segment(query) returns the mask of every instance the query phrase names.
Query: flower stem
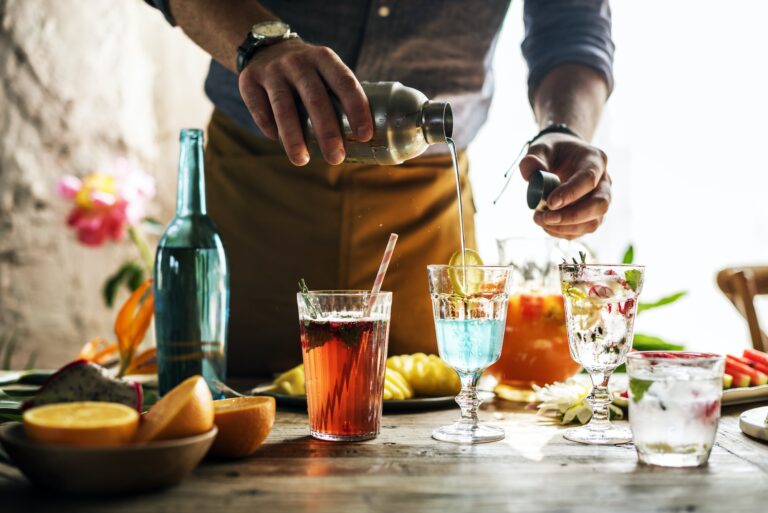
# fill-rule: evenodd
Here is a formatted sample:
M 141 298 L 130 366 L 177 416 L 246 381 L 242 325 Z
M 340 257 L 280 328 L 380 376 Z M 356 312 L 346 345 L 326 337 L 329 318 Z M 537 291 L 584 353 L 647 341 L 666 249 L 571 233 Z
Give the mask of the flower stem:
M 132 241 L 136 246 L 140 254 L 141 258 L 149 277 L 153 276 L 154 258 L 151 249 L 143 233 L 143 231 L 139 226 L 131 225 L 128 228 L 129 235 Z

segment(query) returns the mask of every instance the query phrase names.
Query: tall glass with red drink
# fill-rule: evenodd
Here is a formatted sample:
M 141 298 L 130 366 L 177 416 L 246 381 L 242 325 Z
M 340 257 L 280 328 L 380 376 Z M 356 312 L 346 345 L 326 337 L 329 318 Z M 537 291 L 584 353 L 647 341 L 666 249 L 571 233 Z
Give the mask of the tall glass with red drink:
M 311 435 L 319 439 L 333 441 L 356 441 L 374 438 L 379 433 L 382 408 L 383 390 L 392 296 L 391 292 L 372 293 L 363 291 L 311 291 L 297 296 L 309 418 Z

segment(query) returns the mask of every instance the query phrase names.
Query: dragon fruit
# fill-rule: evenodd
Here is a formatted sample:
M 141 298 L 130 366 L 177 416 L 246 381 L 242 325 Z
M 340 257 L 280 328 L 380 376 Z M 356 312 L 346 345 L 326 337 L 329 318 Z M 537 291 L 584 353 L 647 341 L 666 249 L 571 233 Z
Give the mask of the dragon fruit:
M 47 404 L 80 401 L 100 401 L 121 403 L 136 409 L 140 413 L 142 412 L 143 398 L 143 389 L 139 383 L 111 377 L 103 367 L 83 359 L 79 359 L 68 364 L 49 377 L 33 398 L 25 402 L 21 408 L 25 410 L 32 407 Z

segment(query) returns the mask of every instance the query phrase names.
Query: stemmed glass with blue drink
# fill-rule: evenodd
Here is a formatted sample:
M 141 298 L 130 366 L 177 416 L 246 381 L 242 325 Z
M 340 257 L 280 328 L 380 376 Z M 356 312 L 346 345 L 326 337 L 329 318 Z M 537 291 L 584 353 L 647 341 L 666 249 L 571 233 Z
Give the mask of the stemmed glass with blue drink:
M 511 268 L 495 266 L 429 265 L 428 270 L 430 292 L 433 308 L 437 340 L 440 357 L 456 370 L 461 380 L 462 388 L 456 400 L 461 408 L 461 419 L 453 424 L 436 429 L 432 434 L 433 438 L 441 441 L 464 444 L 492 442 L 503 439 L 505 435 L 503 429 L 479 423 L 477 413 L 481 401 L 478 396 L 477 383 L 484 370 L 498 360 L 501 353 L 509 294 Z

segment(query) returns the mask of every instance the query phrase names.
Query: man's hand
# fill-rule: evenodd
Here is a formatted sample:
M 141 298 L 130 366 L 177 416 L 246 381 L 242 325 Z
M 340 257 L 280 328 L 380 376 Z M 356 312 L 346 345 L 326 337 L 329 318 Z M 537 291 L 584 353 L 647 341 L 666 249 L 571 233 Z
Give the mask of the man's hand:
M 352 72 L 333 51 L 326 47 L 310 45 L 299 39 L 290 39 L 258 50 L 239 77 L 239 87 L 241 95 L 255 122 L 265 135 L 273 139 L 280 137 L 287 154 L 292 163 L 299 166 L 304 165 L 309 161 L 309 153 L 303 137 L 296 102 L 301 101 L 307 110 L 325 160 L 331 164 L 340 164 L 345 157 L 342 135 L 329 93 L 333 93 L 339 100 L 357 140 L 369 141 L 373 134 L 372 120 L 368 101 L 360 84 Z
M 549 211 L 535 213 L 533 218 L 535 223 L 542 227 L 549 235 L 567 239 L 574 239 L 584 234 L 594 232 L 601 223 L 611 202 L 611 180 L 606 170 L 607 158 L 603 151 L 574 136 L 557 133 L 550 133 L 542 136 L 531 145 L 526 156 L 520 161 L 520 170 L 526 182 L 535 170 L 540 169 L 554 173 L 561 179 L 561 185 L 551 192 L 547 199 Z

